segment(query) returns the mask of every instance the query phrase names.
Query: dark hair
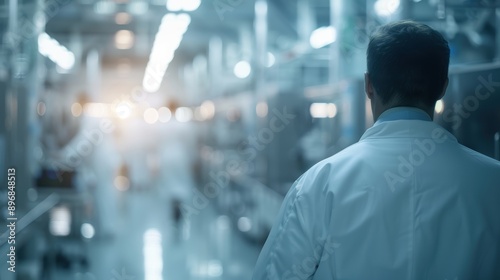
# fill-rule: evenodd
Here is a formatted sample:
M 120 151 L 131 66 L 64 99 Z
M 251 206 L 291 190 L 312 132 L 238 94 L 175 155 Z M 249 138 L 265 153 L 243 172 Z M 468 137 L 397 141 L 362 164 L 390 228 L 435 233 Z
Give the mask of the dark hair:
M 449 59 L 450 51 L 448 43 L 440 33 L 426 25 L 411 21 L 398 21 L 380 27 L 371 36 L 367 51 L 367 62 L 368 74 L 374 88 L 384 104 L 392 102 L 400 106 L 414 106 L 421 103 L 431 106 L 436 102 L 444 87 L 448 74 Z

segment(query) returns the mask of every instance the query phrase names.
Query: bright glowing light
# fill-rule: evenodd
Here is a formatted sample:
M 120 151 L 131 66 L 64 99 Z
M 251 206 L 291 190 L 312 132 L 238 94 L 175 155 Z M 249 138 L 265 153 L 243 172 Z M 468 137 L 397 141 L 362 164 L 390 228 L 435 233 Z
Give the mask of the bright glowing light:
M 183 6 L 182 0 L 167 0 L 166 6 L 169 11 L 177 12 L 182 10 Z
M 271 67 L 275 64 L 276 60 L 275 56 L 270 52 L 268 52 L 267 58 L 267 62 L 266 67 L 270 68 Z
M 183 0 L 182 2 L 184 3 L 183 10 L 188 11 L 194 11 L 198 9 L 201 3 L 201 0 Z
M 50 213 L 49 229 L 52 235 L 57 236 L 67 236 L 70 234 L 71 224 L 71 216 L 69 208 L 66 206 L 60 206 L 52 209 Z
M 337 108 L 335 104 L 331 103 L 327 105 L 327 113 L 329 118 L 334 118 L 337 114 Z
M 73 103 L 71 107 L 71 112 L 73 116 L 77 117 L 81 115 L 83 111 L 83 108 L 81 104 L 77 102 L 75 103 Z
M 203 102 L 200 107 L 200 111 L 201 117 L 205 120 L 209 120 L 213 118 L 215 114 L 215 106 L 213 102 L 208 100 Z
M 194 11 L 198 9 L 201 3 L 201 0 L 167 0 L 166 6 L 169 11 L 177 12 L 178 11 L 185 11 L 190 12 Z
M 148 229 L 144 234 L 143 239 L 144 243 L 143 252 L 144 256 L 144 260 L 145 280 L 162 280 L 163 261 L 162 244 L 162 236 L 160 232 L 156 229 Z
M 131 19 L 132 19 L 130 15 L 129 14 L 124 12 L 120 12 L 115 15 L 115 23 L 119 25 L 125 25 L 129 23 L 130 23 Z
M 179 107 L 175 112 L 175 117 L 177 121 L 182 122 L 189 122 L 193 117 L 193 113 L 191 109 L 186 107 Z
M 75 58 L 73 53 L 68 51 L 66 48 L 60 50 L 62 51 L 59 56 L 56 56 L 56 64 L 60 67 L 65 70 L 68 70 L 72 68 L 75 62 Z
M 250 65 L 249 62 L 245 61 L 239 61 L 234 67 L 234 72 L 235 76 L 241 79 L 247 78 L 251 73 L 251 69 L 252 70 Z
M 312 103 L 310 107 L 310 113 L 313 118 L 334 118 L 337 114 L 337 108 L 335 104 L 331 103 Z
M 89 239 L 93 238 L 95 234 L 95 230 L 93 226 L 91 224 L 87 223 L 83 223 L 81 227 L 81 233 L 83 237 Z
M 187 28 L 191 22 L 191 18 L 188 14 L 184 13 L 177 15 L 177 19 L 176 23 L 174 20 L 175 27 L 179 28 L 179 30 L 183 33 L 187 31 Z
M 442 100 L 438 100 L 435 105 L 435 111 L 437 114 L 441 114 L 444 110 L 444 102 Z
M 115 111 L 118 117 L 122 119 L 124 119 L 128 118 L 131 114 L 132 109 L 131 111 L 130 105 L 122 102 L 123 103 L 120 103 L 116 106 Z
M 166 123 L 171 120 L 172 114 L 169 108 L 165 107 L 161 107 L 158 111 L 159 115 L 159 121 L 163 123 Z
M 259 117 L 263 118 L 267 116 L 268 112 L 268 106 L 266 102 L 259 102 L 256 107 L 256 113 Z
M 155 92 L 160 88 L 162 80 L 171 61 L 173 60 L 175 51 L 179 46 L 186 31 L 191 21 L 189 14 L 175 14 L 169 13 L 163 17 L 153 45 L 143 80 L 143 88 L 149 92 Z
M 44 56 L 48 58 L 61 68 L 65 70 L 70 70 L 74 66 L 75 62 L 75 58 L 74 54 L 65 47 L 59 44 L 56 40 L 52 38 L 46 33 L 41 33 L 38 38 L 38 49 L 40 53 Z
M 377 0 L 374 5 L 374 10 L 377 15 L 382 17 L 386 17 L 391 15 L 397 11 L 400 5 L 400 0 Z
M 336 34 L 336 29 L 332 26 L 327 26 L 325 27 L 321 27 L 313 31 L 310 37 L 310 44 L 313 48 L 318 49 L 326 46 L 336 41 L 337 33 Z
M 114 40 L 115 38 L 115 47 L 118 49 L 131 49 L 134 43 L 134 33 L 128 30 L 119 30 L 115 35 Z
M 120 191 L 125 191 L 129 189 L 130 185 L 129 179 L 125 176 L 119 175 L 115 177 L 114 182 L 113 182 L 115 187 Z
M 146 74 L 143 81 L 143 87 L 145 91 L 152 93 L 158 91 L 161 85 L 161 80 L 157 79 L 156 79 L 150 74 Z
M 105 104 L 101 103 L 88 103 L 86 104 L 85 104 L 83 109 L 85 114 L 91 117 L 97 117 L 97 118 L 101 117 L 105 117 L 107 112 L 107 108 Z
M 159 118 L 159 114 L 157 110 L 153 108 L 149 108 L 145 110 L 144 114 L 144 118 L 145 122 L 149 124 L 153 124 L 157 122 Z

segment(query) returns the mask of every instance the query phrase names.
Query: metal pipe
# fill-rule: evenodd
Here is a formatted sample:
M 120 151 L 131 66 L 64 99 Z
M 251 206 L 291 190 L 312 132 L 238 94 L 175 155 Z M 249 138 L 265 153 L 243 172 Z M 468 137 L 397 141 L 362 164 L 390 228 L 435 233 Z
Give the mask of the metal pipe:
M 100 55 L 98 51 L 94 49 L 90 51 L 87 55 L 86 59 L 87 79 L 87 92 L 93 102 L 100 96 L 100 80 L 101 74 Z
M 496 28 L 496 32 L 495 53 L 495 59 L 496 61 L 500 61 L 500 7 L 497 7 L 495 11 L 495 17 L 496 25 L 495 23 Z
M 254 112 L 258 103 L 266 98 L 266 78 L 265 74 L 267 61 L 267 47 L 268 25 L 268 5 L 267 0 L 257 0 L 255 3 L 255 19 L 254 23 L 256 51 L 255 52 L 255 73 L 254 86 L 255 92 L 253 96 L 253 104 Z M 259 119 L 255 112 L 253 116 L 255 131 L 256 134 L 260 128 Z M 269 153 L 264 155 L 259 155 L 263 158 L 256 158 L 255 161 L 263 160 L 267 162 L 269 159 Z M 267 177 L 267 174 L 259 174 L 263 177 Z
M 340 54 L 340 47 L 339 40 L 338 40 L 330 45 L 330 55 L 331 57 L 329 69 L 329 84 L 335 84 L 340 81 Z M 343 0 L 330 0 L 330 16 L 331 26 L 333 26 L 337 32 L 337 35 L 341 33 L 342 24 Z
M 8 29 L 11 35 L 12 34 L 17 34 L 18 11 L 18 0 L 9 0 L 9 19 L 8 24 L 9 28 Z
M 208 62 L 209 74 L 211 82 L 212 80 L 211 87 L 211 91 L 210 96 L 213 97 L 221 93 L 221 75 L 223 68 L 223 44 L 222 40 L 218 37 L 214 37 L 209 40 Z
M 312 9 L 310 1 L 304 0 L 299 0 L 297 4 L 297 29 L 300 43 L 304 44 L 308 44 L 310 35 L 317 26 L 315 18 L 314 10 Z
M 24 230 L 44 214 L 54 207 L 58 203 L 60 199 L 58 195 L 53 193 L 51 194 L 28 212 L 22 217 L 18 220 L 17 225 L 16 232 L 18 234 Z M 7 246 L 7 239 L 9 232 L 5 231 L 0 237 L 0 245 L 1 251 L 5 250 Z
M 494 137 L 494 151 L 495 159 L 496 159 L 500 161 L 500 132 L 497 132 Z

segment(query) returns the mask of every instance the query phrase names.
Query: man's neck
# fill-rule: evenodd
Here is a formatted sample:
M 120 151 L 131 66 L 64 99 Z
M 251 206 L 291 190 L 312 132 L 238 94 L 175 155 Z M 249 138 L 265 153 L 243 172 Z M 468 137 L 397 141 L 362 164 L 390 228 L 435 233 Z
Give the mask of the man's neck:
M 434 113 L 434 107 L 430 108 L 429 106 L 425 106 L 421 104 L 417 106 L 409 106 L 390 104 L 383 105 L 379 104 L 373 104 L 372 107 L 374 121 L 377 121 L 381 114 L 390 109 L 395 108 L 407 108 L 412 109 L 410 108 L 418 109 L 424 111 L 433 121 Z

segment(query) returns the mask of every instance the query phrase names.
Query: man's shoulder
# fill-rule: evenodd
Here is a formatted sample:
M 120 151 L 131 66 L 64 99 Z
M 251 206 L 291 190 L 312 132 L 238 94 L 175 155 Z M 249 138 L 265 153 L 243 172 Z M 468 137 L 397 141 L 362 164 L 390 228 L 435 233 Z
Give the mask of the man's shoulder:
M 465 158 L 470 161 L 477 165 L 478 168 L 491 168 L 498 171 L 498 175 L 500 176 L 500 161 L 494 159 L 465 146 L 461 144 L 457 144 L 460 146 L 460 150 L 462 151 Z
M 317 163 L 318 165 L 335 164 L 342 163 L 347 160 L 353 160 L 357 158 L 363 154 L 366 150 L 366 142 L 357 142 L 355 143 L 350 145 L 346 147 L 334 154 Z
M 321 173 L 326 173 L 324 172 L 329 171 L 333 168 L 338 169 L 339 167 L 346 166 L 347 161 L 352 162 L 362 157 L 363 153 L 363 149 L 364 143 L 358 142 L 350 145 L 336 153 L 320 161 L 315 164 L 304 173 L 304 175 L 313 175 L 317 176 Z

